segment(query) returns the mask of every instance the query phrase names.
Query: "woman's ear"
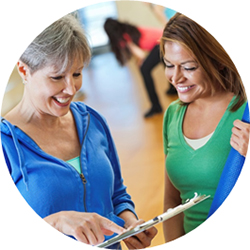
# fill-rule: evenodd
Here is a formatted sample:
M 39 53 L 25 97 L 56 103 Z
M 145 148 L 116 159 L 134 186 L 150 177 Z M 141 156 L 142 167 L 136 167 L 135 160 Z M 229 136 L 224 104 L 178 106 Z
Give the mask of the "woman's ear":
M 24 84 L 28 81 L 27 80 L 28 66 L 26 64 L 19 60 L 17 64 L 17 68 L 18 72 L 22 79 Z

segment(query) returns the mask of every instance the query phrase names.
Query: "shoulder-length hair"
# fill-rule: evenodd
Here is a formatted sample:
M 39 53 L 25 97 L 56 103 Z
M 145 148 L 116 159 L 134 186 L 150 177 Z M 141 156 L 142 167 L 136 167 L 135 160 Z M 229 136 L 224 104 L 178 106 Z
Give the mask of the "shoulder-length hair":
M 106 32 L 110 41 L 111 49 L 114 53 L 116 57 L 116 58 L 121 65 L 123 65 L 131 58 L 132 54 L 128 47 L 126 43 L 127 43 L 126 36 L 129 36 L 132 42 L 138 45 L 141 34 L 137 28 L 137 27 L 125 22 L 121 22 L 117 20 L 111 18 L 107 18 L 104 24 L 104 29 Z
M 232 92 L 236 97 L 235 101 L 231 107 L 231 111 L 236 111 L 246 100 L 246 93 L 240 76 L 234 64 L 229 56 L 224 49 L 214 37 L 202 27 L 198 24 L 184 15 L 179 13 L 175 14 L 165 26 L 160 46 L 162 55 L 165 55 L 164 44 L 168 41 L 177 42 L 184 46 L 195 56 L 197 61 L 204 71 L 211 83 L 212 94 L 220 88 L 227 92 Z

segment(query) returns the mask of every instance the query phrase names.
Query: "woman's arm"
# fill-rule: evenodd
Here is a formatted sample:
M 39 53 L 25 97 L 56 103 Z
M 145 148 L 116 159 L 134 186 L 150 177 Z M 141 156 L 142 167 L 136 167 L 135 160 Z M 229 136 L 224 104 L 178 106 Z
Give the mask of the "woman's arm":
M 243 155 L 245 158 L 247 153 L 249 140 L 250 128 L 250 124 L 243 122 L 239 120 L 235 120 L 233 124 L 234 124 L 234 126 L 232 130 L 232 134 L 230 142 L 231 146 L 236 150 L 242 155 Z
M 163 223 L 163 229 L 164 233 L 165 241 L 168 242 L 177 238 L 185 234 L 184 232 L 183 223 L 183 213 L 180 214 L 168 220 Z M 164 212 L 166 212 L 169 208 L 173 208 L 181 204 L 181 200 L 179 191 L 175 188 L 169 179 L 167 172 L 166 170 L 165 172 L 165 181 L 164 202 Z
M 147 53 L 134 43 L 132 42 L 127 42 L 127 46 L 132 54 L 136 59 L 138 65 L 140 66 L 144 60 L 145 60 L 146 56 Z

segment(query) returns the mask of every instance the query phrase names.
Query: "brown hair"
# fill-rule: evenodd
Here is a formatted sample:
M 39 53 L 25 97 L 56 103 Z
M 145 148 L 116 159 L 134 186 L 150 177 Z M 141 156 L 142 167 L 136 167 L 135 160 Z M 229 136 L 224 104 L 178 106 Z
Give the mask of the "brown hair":
M 177 42 L 185 46 L 195 56 L 197 61 L 202 68 L 212 84 L 211 88 L 213 94 L 219 87 L 222 88 L 226 91 L 235 93 L 236 98 L 231 108 L 231 111 L 236 111 L 246 100 L 246 93 L 240 76 L 234 64 L 229 56 L 224 49 L 213 36 L 198 24 L 184 15 L 179 13 L 176 13 L 165 26 L 160 46 L 161 48 L 161 52 L 164 56 L 165 51 L 164 47 L 165 41 L 170 41 Z
M 120 65 L 124 65 L 132 56 L 132 54 L 129 48 L 128 49 L 126 38 L 125 40 L 124 35 L 127 34 L 136 45 L 138 45 L 141 34 L 137 27 L 126 22 L 121 22 L 115 19 L 111 18 L 107 18 L 104 24 L 104 29 L 109 39 L 112 51 L 113 51 Z M 121 46 L 121 44 L 123 44 L 126 46 Z

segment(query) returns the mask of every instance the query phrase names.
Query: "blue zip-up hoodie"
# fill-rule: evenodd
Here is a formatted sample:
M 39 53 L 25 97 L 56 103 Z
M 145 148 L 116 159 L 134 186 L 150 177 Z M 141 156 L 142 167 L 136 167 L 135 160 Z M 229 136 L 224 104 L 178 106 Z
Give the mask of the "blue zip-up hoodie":
M 121 226 L 124 226 L 124 221 L 116 215 L 125 210 L 129 210 L 135 213 L 134 209 L 134 205 L 126 191 L 121 174 L 120 166 L 115 146 L 106 122 L 103 117 L 94 110 L 80 102 L 73 102 L 70 107 L 74 117 L 81 146 L 80 161 L 82 173 L 81 175 L 68 163 L 44 152 L 29 136 L 16 126 L 14 126 L 5 119 L 1 119 L 1 137 L 4 155 L 8 169 L 16 186 L 22 195 L 35 212 L 43 218 L 51 214 L 61 211 L 65 211 L 94 212 L 111 220 Z

